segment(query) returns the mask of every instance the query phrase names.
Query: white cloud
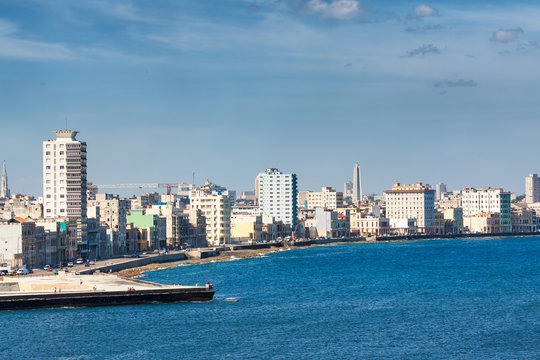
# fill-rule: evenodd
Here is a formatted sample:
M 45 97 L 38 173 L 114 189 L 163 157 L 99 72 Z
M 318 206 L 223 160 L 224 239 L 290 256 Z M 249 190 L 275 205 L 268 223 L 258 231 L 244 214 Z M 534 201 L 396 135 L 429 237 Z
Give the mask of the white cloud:
M 0 19 L 0 58 L 12 58 L 32 60 L 63 60 L 70 59 L 74 57 L 70 50 L 62 44 L 54 43 L 50 43 L 21 39 L 13 35 L 18 31 L 16 25 L 6 20 Z
M 491 38 L 492 41 L 504 42 L 511 42 L 517 40 L 519 36 L 524 32 L 523 31 L 520 27 L 513 29 L 501 29 L 497 30 L 495 33 L 494 32 Z
M 360 13 L 359 0 L 335 0 L 328 2 L 321 0 L 310 0 L 306 5 L 306 12 L 316 15 L 323 19 L 340 20 L 350 20 Z
M 438 14 L 438 10 L 426 4 L 419 4 L 421 5 L 416 5 L 414 8 L 414 12 L 417 17 L 426 17 L 433 16 Z

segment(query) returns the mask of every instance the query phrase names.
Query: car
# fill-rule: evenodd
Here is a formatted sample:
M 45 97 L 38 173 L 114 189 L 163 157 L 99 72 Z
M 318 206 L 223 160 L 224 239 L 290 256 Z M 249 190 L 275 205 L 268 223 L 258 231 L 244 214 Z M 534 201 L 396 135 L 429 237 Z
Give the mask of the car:
M 19 268 L 17 271 L 17 275 L 25 275 L 29 274 L 29 272 L 27 268 Z
M 43 269 L 47 271 L 51 271 L 52 269 L 53 268 L 49 265 L 45 265 Z
M 8 272 L 7 270 L 0 270 L 0 276 L 5 276 L 9 273 Z
M 81 258 L 79 258 L 76 260 L 76 264 L 83 264 L 84 262 L 85 261 Z
M 69 267 L 73 267 L 74 266 L 73 261 L 72 263 L 71 261 L 67 263 L 68 268 Z
M 89 265 L 95 265 L 95 261 L 91 261 L 93 260 L 89 261 Z

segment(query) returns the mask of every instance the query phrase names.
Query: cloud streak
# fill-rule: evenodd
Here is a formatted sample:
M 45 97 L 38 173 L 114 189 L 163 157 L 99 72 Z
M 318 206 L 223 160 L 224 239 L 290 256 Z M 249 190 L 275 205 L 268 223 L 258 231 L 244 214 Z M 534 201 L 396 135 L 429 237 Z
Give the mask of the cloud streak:
M 417 18 L 421 18 L 425 17 L 434 16 L 438 14 L 438 10 L 426 4 L 419 4 L 414 7 L 414 13 Z
M 306 13 L 316 15 L 322 19 L 333 20 L 343 20 L 341 21 L 349 20 L 357 16 L 361 11 L 358 0 L 333 0 L 329 2 L 322 0 L 310 0 L 305 6 L 304 10 Z
M 439 81 L 434 84 L 434 87 L 439 88 L 457 88 L 472 87 L 476 87 L 479 85 L 473 80 L 466 80 L 462 79 L 452 80 L 445 79 L 440 81 Z
M 491 40 L 493 41 L 505 43 L 516 41 L 523 32 L 523 31 L 520 27 L 513 29 L 500 29 L 493 33 Z
M 407 52 L 407 57 L 422 57 L 431 54 L 437 54 L 441 53 L 440 49 L 435 46 L 432 44 L 424 44 L 419 47 Z

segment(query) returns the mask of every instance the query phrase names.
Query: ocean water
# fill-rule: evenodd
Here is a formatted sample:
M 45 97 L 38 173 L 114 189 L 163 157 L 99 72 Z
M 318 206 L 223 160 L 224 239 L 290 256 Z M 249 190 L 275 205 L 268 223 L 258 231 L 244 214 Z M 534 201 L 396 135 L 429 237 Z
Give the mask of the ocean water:
M 214 301 L 209 303 L 186 303 L 92 308 L 50 309 L 0 312 L 0 358 L 5 359 L 365 359 L 540 359 L 540 238 L 499 238 L 487 239 L 440 240 L 328 246 L 271 253 L 265 257 L 174 268 L 150 273 L 144 279 L 169 284 L 191 284 L 212 281 L 217 292 Z M 238 302 L 225 302 L 228 297 L 240 298 Z

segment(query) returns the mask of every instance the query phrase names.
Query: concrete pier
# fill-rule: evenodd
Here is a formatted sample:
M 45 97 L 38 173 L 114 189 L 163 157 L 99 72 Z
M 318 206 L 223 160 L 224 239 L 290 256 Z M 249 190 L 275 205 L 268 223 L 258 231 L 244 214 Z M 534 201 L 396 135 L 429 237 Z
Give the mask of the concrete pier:
M 200 286 L 165 285 L 138 280 L 133 280 L 121 278 L 115 275 L 77 275 L 65 273 L 57 276 L 51 276 L 20 278 L 4 278 L 0 285 L 0 310 L 9 310 L 56 307 L 74 307 L 107 306 L 160 302 L 201 301 L 209 301 L 213 299 L 214 291 L 210 285 Z

